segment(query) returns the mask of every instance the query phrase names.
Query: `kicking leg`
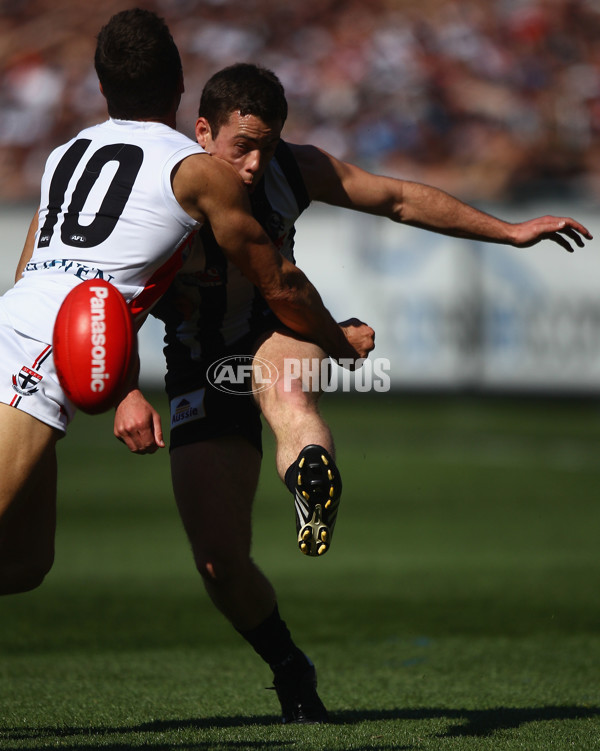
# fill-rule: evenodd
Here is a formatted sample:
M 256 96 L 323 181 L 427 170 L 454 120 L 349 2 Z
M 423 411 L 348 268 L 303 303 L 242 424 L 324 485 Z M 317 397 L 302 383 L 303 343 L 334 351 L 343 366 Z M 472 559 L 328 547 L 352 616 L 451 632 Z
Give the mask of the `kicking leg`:
M 316 444 L 326 449 L 330 455 L 334 456 L 334 446 L 333 437 L 330 429 L 318 410 L 318 401 L 321 393 L 319 389 L 303 389 L 302 378 L 289 378 L 287 383 L 283 376 L 287 359 L 297 362 L 307 361 L 313 368 L 313 372 L 320 372 L 322 362 L 328 359 L 323 350 L 313 343 L 296 338 L 292 335 L 284 332 L 274 331 L 263 340 L 256 352 L 257 357 L 266 359 L 278 368 L 279 377 L 274 387 L 263 390 L 256 390 L 256 400 L 276 439 L 276 467 L 281 479 L 285 481 L 285 473 L 296 460 L 301 450 L 307 445 Z
M 273 388 L 256 391 L 256 397 L 261 410 L 276 438 L 277 450 L 276 462 L 278 472 L 295 499 L 297 535 L 298 545 L 303 554 L 313 556 L 323 555 L 329 549 L 336 520 L 342 489 L 341 477 L 336 465 L 332 432 L 317 409 L 320 390 L 304 387 L 302 378 L 285 379 L 286 360 L 292 359 L 298 364 L 297 373 L 301 363 L 306 363 L 314 375 L 322 372 L 321 364 L 327 359 L 325 353 L 316 345 L 283 332 L 276 331 L 267 336 L 257 349 L 257 356 L 273 363 L 278 368 L 280 376 Z

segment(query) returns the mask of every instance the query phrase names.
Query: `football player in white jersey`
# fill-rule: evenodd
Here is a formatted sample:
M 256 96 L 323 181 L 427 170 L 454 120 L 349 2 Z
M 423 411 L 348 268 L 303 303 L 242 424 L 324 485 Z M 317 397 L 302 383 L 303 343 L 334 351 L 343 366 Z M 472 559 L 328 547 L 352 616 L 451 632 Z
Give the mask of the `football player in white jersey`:
M 256 315 L 262 308 L 215 249 L 213 239 L 206 236 L 200 267 L 180 276 L 161 303 L 159 314 L 166 321 L 167 391 L 172 405 L 171 460 L 174 491 L 199 571 L 215 604 L 271 667 L 285 722 L 325 721 L 327 714 L 317 694 L 314 668 L 295 644 L 278 612 L 274 589 L 250 558 L 251 508 L 261 465 L 260 410 L 277 438 L 277 470 L 295 498 L 312 479 L 312 508 L 325 504 L 332 487 L 334 496 L 333 513 L 323 512 L 330 536 L 321 541 L 319 527 L 304 539 L 305 517 L 297 518 L 298 545 L 307 555 L 327 551 L 341 487 L 331 432 L 317 410 L 318 393 L 301 390 L 299 379 L 292 382 L 295 387 L 287 392 L 281 379 L 274 387 L 244 396 L 219 394 L 206 379 L 210 362 L 226 355 L 255 355 L 276 365 L 281 374 L 285 359 L 325 359 L 324 349 L 277 326 L 277 320 Z M 478 211 L 436 188 L 370 174 L 315 147 L 280 143 L 280 135 L 288 110 L 281 84 L 271 72 L 246 63 L 224 69 L 213 76 L 203 91 L 196 129 L 197 140 L 205 149 L 234 165 L 252 194 L 253 209 L 279 248 L 292 259 L 293 222 L 312 199 L 447 234 L 526 247 L 548 238 L 569 250 L 591 236 L 581 224 L 569 218 L 546 216 L 513 225 Z M 118 407 L 114 432 L 135 453 L 151 453 L 164 445 L 159 415 L 135 388 Z M 313 465 L 311 477 L 304 474 L 307 461 Z
M 250 211 L 247 193 L 236 171 L 176 131 L 176 113 L 184 84 L 179 53 L 164 21 L 148 10 L 134 9 L 115 14 L 99 33 L 94 61 L 110 119 L 85 131 L 50 155 L 42 181 L 40 209 L 32 223 L 18 269 L 16 285 L 0 299 L 0 594 L 27 591 L 39 585 L 53 563 L 56 508 L 56 442 L 64 433 L 74 409 L 59 386 L 51 354 L 52 329 L 57 311 L 68 291 L 89 276 L 107 278 L 121 290 L 140 320 L 153 301 L 152 289 L 167 281 L 183 242 L 206 220 L 227 256 L 255 283 L 271 306 L 290 328 L 315 339 L 335 357 L 361 358 L 368 350 L 338 326 L 305 276 L 281 256 Z

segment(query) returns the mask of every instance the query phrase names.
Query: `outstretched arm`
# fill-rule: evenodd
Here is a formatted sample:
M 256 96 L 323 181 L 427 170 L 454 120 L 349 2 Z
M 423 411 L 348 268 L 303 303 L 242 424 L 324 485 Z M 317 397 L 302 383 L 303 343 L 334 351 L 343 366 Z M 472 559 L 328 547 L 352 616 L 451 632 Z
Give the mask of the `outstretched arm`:
M 291 146 L 299 165 L 311 199 L 342 207 L 389 218 L 394 221 L 448 235 L 511 245 L 517 247 L 528 247 L 546 239 L 553 241 L 569 252 L 573 252 L 573 244 L 582 247 L 585 239 L 592 239 L 591 233 L 582 225 L 570 217 L 545 216 L 518 223 L 509 223 L 481 211 L 434 187 L 415 182 L 376 175 L 344 162 L 313 146 L 299 146 Z

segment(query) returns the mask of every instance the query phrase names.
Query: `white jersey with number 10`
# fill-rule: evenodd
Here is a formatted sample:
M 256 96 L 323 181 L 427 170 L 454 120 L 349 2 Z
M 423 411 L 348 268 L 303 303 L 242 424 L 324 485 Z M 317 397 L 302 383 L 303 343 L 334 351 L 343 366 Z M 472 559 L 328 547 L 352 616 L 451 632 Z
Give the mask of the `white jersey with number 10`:
M 130 303 L 134 315 L 141 314 L 151 307 L 178 269 L 186 241 L 199 225 L 180 206 L 173 195 L 171 177 L 174 167 L 185 158 L 204 151 L 196 143 L 164 124 L 110 119 L 103 123 L 84 130 L 77 137 L 54 151 L 48 159 L 42 180 L 38 231 L 32 256 L 17 284 L 3 296 L 1 306 L 16 330 L 41 341 L 51 342 L 54 319 L 64 297 L 79 281 L 101 278 L 113 283 Z

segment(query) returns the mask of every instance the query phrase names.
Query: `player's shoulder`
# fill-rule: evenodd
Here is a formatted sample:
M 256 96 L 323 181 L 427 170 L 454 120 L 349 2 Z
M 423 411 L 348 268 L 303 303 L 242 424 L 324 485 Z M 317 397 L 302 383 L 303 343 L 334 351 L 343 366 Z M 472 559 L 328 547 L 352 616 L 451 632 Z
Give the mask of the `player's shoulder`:
M 296 161 L 300 169 L 312 167 L 320 163 L 326 153 L 317 147 L 311 144 L 298 144 L 285 141 L 285 144 Z
M 287 145 L 291 152 L 303 175 L 312 176 L 324 174 L 330 170 L 332 165 L 338 161 L 333 155 L 318 146 L 310 144 L 296 144 L 287 142 Z
M 104 142 L 112 144 L 125 143 L 135 143 L 145 150 L 155 150 L 159 152 L 176 152 L 180 150 L 191 152 L 203 152 L 202 147 L 195 141 L 166 123 L 140 120 L 122 120 L 110 118 L 102 122 L 83 129 L 73 140 L 84 139 L 100 143 Z
M 336 161 L 333 156 L 324 150 L 312 144 L 295 144 L 287 142 L 287 145 L 295 160 L 311 200 L 319 200 L 323 185 L 327 183 L 331 180 L 331 175 L 335 173 L 334 165 Z

